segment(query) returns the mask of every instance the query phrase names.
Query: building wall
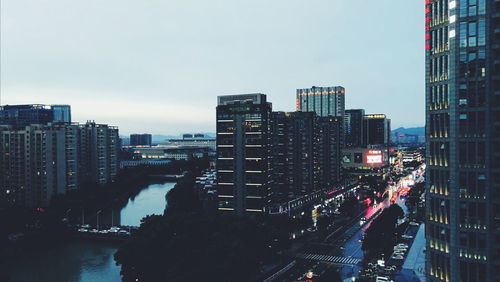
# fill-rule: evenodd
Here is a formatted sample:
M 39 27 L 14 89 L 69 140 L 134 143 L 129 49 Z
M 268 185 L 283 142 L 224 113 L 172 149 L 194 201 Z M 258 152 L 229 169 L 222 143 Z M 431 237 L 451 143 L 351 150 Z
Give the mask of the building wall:
M 118 158 L 119 146 L 118 128 L 102 124 L 97 124 L 93 122 L 88 122 L 85 124 L 80 125 L 80 168 L 82 171 L 82 181 L 84 182 L 91 183 L 96 182 L 100 184 L 104 184 L 114 180 L 119 170 Z
M 325 117 L 328 116 L 344 117 L 345 111 L 345 90 L 342 86 L 330 87 L 319 87 L 313 86 L 312 88 L 302 89 L 297 89 L 296 103 L 297 111 L 308 112 L 316 112 L 317 115 Z
M 78 189 L 79 185 L 77 174 L 77 154 L 75 154 L 78 145 L 75 141 L 78 136 L 76 126 L 67 124 L 54 126 L 48 125 L 36 125 L 28 126 L 23 130 L 17 130 L 10 126 L 0 127 L 0 152 L 2 156 L 0 163 L 2 170 L 0 178 L 0 206 L 18 205 L 30 207 L 46 207 L 54 194 L 65 194 L 69 190 Z
M 273 200 L 279 202 L 284 201 L 308 194 L 320 188 L 318 184 L 319 179 L 315 156 L 316 114 L 312 112 L 272 112 L 270 120 L 270 144 L 271 148 L 270 153 L 271 183 L 274 195 Z
M 426 2 L 426 117 L 427 121 L 426 132 L 427 191 L 426 200 L 427 217 L 426 232 L 427 245 L 426 272 L 429 281 L 496 281 L 500 275 L 500 234 L 499 223 L 500 207 L 499 182 L 500 178 L 499 139 L 500 106 L 499 59 L 500 1 L 474 0 L 450 1 L 439 0 Z
M 271 196 L 269 181 L 269 141 L 268 130 L 271 105 L 267 103 L 265 94 L 246 94 L 242 95 L 219 96 L 217 110 L 217 174 L 219 207 L 219 212 L 234 212 L 241 215 L 265 212 L 265 208 L 269 205 Z
M 131 134 L 130 137 L 130 145 L 133 146 L 151 146 L 152 144 L 152 135 L 150 134 Z
M 342 149 L 344 148 L 343 125 L 344 122 L 343 117 L 317 117 L 316 121 L 317 123 L 318 143 L 316 146 L 316 150 L 319 168 L 319 185 L 325 189 L 341 184 L 343 179 L 342 170 Z
M 367 145 L 363 141 L 364 123 L 363 121 L 365 113 L 364 109 L 351 109 L 345 111 L 345 121 L 344 125 L 345 137 L 345 146 L 349 148 L 359 148 Z

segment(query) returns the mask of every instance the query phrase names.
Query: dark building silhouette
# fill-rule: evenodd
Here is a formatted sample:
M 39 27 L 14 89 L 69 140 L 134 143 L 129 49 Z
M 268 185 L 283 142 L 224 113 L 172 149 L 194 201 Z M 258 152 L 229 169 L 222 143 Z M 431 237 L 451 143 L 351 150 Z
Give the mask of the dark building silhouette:
M 272 112 L 270 120 L 270 169 L 270 179 L 273 189 L 273 201 L 278 202 L 286 201 L 312 192 L 321 188 L 318 182 L 319 180 L 317 160 L 318 160 L 318 151 L 316 150 L 317 118 L 316 114 L 312 112 Z
M 366 145 L 363 138 L 364 126 L 364 121 L 365 109 L 350 109 L 345 111 L 345 115 L 344 119 L 345 119 L 344 125 L 345 139 L 345 147 L 350 148 L 358 148 L 362 147 Z
M 130 145 L 133 146 L 151 146 L 152 144 L 152 135 L 150 134 L 131 134 L 130 137 Z
M 319 175 L 319 185 L 324 189 L 330 188 L 342 183 L 343 178 L 341 166 L 342 166 L 342 149 L 344 148 L 343 125 L 344 121 L 343 117 L 336 117 L 331 116 L 327 117 L 319 117 L 316 119 L 317 143 L 315 149 L 318 155 Z
M 390 143 L 390 119 L 387 119 L 385 114 L 371 114 L 363 116 L 363 146 L 380 146 L 387 147 Z

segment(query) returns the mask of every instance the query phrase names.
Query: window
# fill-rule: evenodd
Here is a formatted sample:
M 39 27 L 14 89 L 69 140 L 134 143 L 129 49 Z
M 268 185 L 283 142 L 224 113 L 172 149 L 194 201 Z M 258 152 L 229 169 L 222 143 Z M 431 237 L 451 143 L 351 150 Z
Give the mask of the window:
M 479 0 L 478 13 L 480 15 L 484 15 L 486 11 L 485 4 L 486 0 Z
M 479 46 L 483 46 L 486 44 L 485 29 L 485 20 L 483 19 L 481 20 L 479 20 L 478 29 L 478 44 Z

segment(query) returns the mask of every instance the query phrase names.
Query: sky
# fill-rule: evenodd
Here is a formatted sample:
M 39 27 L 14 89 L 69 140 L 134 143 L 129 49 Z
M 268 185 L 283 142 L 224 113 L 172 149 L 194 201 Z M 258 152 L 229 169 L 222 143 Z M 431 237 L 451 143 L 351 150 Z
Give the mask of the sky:
M 139 133 L 172 134 L 215 131 L 216 96 L 227 94 L 265 93 L 273 104 L 273 110 L 295 111 L 295 89 L 316 86 L 342 86 L 346 88 L 346 108 L 364 108 L 367 113 L 386 113 L 391 119 L 393 128 L 423 126 L 425 109 L 424 0 L 194 0 L 91 0 L 79 1 L 57 0 L 1 0 L 1 99 L 0 104 L 71 104 L 74 121 L 84 122 L 88 120 L 119 126 L 121 134 Z

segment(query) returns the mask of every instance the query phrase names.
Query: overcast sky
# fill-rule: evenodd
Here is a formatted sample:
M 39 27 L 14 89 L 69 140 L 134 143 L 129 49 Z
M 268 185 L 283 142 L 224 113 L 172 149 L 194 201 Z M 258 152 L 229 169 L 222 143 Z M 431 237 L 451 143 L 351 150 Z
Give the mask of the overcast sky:
M 316 86 L 344 86 L 346 90 L 346 108 L 365 108 L 368 113 L 386 113 L 392 120 L 392 128 L 424 125 L 424 1 L 414 0 L 172 0 L 1 0 L 1 104 L 35 103 L 72 105 L 73 121 L 93 120 L 119 126 L 121 134 L 148 132 L 156 134 L 178 134 L 183 132 L 214 131 L 216 96 L 224 94 L 251 93 L 259 92 L 267 94 L 274 110 L 293 111 L 295 106 L 295 89 Z

